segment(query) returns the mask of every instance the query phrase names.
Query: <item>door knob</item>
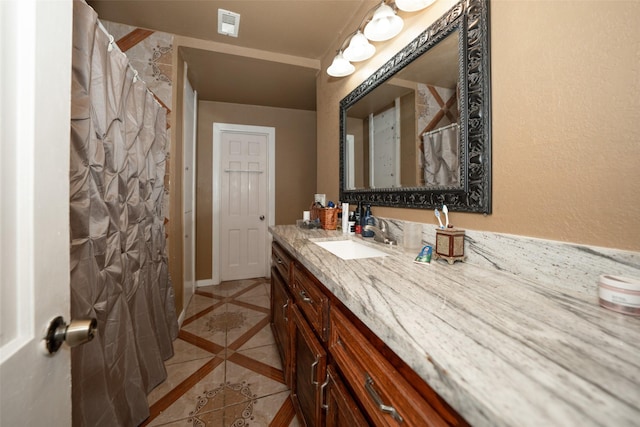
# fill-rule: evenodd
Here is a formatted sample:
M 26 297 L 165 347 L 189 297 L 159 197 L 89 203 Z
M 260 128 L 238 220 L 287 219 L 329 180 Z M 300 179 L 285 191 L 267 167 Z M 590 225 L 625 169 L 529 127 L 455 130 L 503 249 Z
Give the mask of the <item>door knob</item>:
M 262 215 L 258 218 L 262 221 L 264 221 L 265 217 L 266 216 Z
M 97 330 L 97 322 L 96 318 L 79 320 L 73 320 L 67 325 L 62 316 L 58 316 L 51 321 L 45 337 L 46 347 L 49 354 L 53 354 L 59 350 L 63 342 L 66 342 L 69 347 L 74 347 L 85 343 L 91 341 L 94 337 Z

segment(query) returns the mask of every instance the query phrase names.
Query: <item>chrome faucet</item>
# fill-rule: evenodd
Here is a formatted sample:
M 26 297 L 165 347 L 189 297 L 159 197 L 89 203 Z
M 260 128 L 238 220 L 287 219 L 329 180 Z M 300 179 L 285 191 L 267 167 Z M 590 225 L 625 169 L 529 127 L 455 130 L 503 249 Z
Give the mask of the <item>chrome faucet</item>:
M 388 223 L 384 220 L 376 217 L 372 217 L 376 225 L 365 225 L 363 229 L 374 233 L 374 239 L 375 241 L 387 244 L 396 244 L 396 241 L 392 239 L 388 233 L 389 228 Z

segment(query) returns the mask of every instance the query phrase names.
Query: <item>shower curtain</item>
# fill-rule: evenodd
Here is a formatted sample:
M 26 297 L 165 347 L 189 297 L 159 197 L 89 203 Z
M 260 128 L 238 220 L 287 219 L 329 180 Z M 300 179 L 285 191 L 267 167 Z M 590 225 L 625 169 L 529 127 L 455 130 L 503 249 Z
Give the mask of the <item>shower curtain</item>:
M 460 186 L 459 149 L 459 127 L 456 123 L 423 134 L 423 150 L 424 154 L 423 171 L 424 185 L 432 187 L 435 186 Z
M 164 224 L 161 213 L 164 189 L 166 128 L 166 112 L 155 100 L 142 81 L 137 79 L 126 58 L 100 27 L 96 13 L 82 0 L 74 0 L 70 192 L 71 286 L 71 318 L 98 318 L 98 334 L 94 340 L 72 350 L 72 402 L 73 424 L 79 426 L 136 426 L 148 417 L 149 409 L 146 397 L 149 391 L 167 377 L 163 361 L 173 355 L 172 343 L 178 332 L 173 290 L 168 273 Z

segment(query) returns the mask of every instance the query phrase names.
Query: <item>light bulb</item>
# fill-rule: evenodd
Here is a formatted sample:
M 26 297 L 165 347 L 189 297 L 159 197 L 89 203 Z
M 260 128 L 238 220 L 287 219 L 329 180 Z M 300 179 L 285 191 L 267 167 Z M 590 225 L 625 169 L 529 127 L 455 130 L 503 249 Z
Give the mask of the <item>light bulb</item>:
M 370 22 L 364 27 L 364 34 L 366 38 L 372 41 L 386 41 L 398 35 L 402 29 L 404 24 L 402 19 L 398 16 L 397 16 L 392 8 L 384 3 L 375 11 Z
M 328 67 L 327 72 L 330 76 L 335 77 L 343 77 L 351 74 L 355 71 L 355 67 L 346 59 L 345 59 L 341 50 L 334 58 L 332 64 Z
M 363 61 L 372 57 L 375 52 L 375 47 L 368 40 L 360 30 L 351 38 L 349 45 L 345 50 L 343 55 L 348 61 L 353 62 Z

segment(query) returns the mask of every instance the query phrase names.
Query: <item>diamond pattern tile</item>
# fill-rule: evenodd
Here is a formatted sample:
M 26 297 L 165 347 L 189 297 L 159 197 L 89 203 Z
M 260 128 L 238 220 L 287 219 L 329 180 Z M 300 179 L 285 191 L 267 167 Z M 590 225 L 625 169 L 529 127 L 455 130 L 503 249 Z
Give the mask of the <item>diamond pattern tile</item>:
M 224 282 L 219 285 L 198 288 L 186 311 L 187 315 L 178 338 L 174 343 L 174 356 L 165 362 L 168 374 L 167 380 L 154 389 L 148 396 L 151 415 L 143 425 L 153 426 L 214 427 L 255 426 L 299 427 L 287 387 L 284 383 L 282 366 L 269 323 L 269 296 L 270 288 L 268 278 Z

